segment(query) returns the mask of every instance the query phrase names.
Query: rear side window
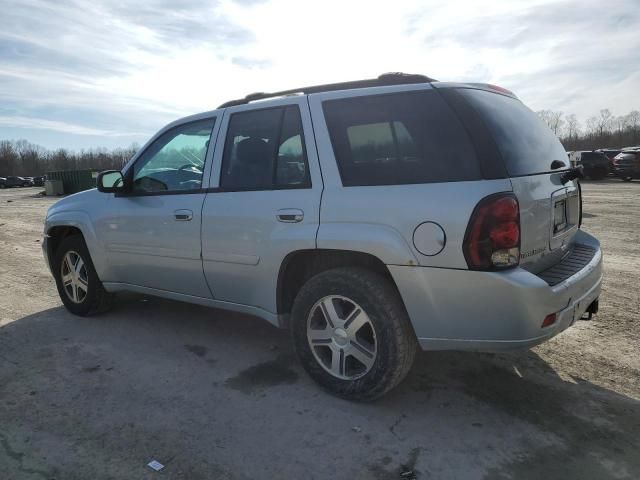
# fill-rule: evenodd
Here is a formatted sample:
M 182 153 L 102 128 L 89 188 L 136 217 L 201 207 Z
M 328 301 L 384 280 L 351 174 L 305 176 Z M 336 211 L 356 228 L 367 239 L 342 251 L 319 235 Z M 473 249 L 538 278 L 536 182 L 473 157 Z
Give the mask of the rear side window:
M 463 126 L 441 97 L 434 91 L 413 92 L 357 97 L 327 101 L 322 104 L 342 180 L 343 186 L 392 185 L 475 180 L 480 178 L 480 171 L 473 147 Z
M 496 142 L 510 177 L 549 172 L 552 160 L 559 160 L 566 163 L 567 155 L 562 145 L 554 134 L 538 116 L 517 99 L 486 91 L 474 89 L 460 89 L 459 91 L 476 110 L 480 113 Z
M 310 188 L 310 182 L 300 114 L 298 106 L 288 106 L 234 113 L 230 119 L 225 144 L 222 166 L 221 187 L 234 190 L 265 190 L 281 188 Z

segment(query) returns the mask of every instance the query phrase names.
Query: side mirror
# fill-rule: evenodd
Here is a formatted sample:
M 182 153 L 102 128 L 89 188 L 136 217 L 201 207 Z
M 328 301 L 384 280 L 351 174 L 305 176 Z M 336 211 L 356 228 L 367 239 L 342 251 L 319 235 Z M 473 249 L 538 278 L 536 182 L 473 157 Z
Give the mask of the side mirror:
M 110 170 L 108 171 L 104 171 L 100 173 L 97 178 L 96 184 L 98 191 L 105 193 L 124 192 L 125 190 L 125 183 L 124 178 L 121 172 L 116 170 Z

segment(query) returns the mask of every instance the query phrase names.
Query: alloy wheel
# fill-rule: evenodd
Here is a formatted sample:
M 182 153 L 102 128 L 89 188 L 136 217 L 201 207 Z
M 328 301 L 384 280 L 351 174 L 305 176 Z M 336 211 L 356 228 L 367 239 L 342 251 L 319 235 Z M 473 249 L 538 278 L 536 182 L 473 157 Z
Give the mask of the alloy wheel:
M 74 251 L 68 251 L 63 258 L 61 269 L 61 279 L 64 290 L 70 300 L 75 303 L 82 303 L 86 297 L 88 290 L 88 272 L 84 261 L 80 255 Z
M 311 309 L 307 322 L 307 339 L 314 357 L 323 368 L 334 377 L 345 380 L 352 380 L 362 377 L 371 370 L 376 359 L 377 351 L 377 341 L 374 326 L 365 311 L 354 301 L 343 296 L 332 295 L 321 298 Z

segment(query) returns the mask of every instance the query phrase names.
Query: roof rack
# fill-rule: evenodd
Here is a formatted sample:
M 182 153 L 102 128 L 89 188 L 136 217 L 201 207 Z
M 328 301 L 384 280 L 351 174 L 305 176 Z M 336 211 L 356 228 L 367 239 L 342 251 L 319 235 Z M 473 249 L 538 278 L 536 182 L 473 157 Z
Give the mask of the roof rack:
M 307 94 L 339 90 L 406 84 L 427 83 L 436 82 L 436 80 L 424 75 L 416 74 L 409 74 L 398 72 L 384 73 L 376 78 L 345 82 L 297 88 L 293 89 L 270 93 L 259 92 L 250 94 L 241 99 L 231 100 L 222 104 L 217 108 L 224 108 L 239 105 L 246 104 L 252 101 L 295 94 Z

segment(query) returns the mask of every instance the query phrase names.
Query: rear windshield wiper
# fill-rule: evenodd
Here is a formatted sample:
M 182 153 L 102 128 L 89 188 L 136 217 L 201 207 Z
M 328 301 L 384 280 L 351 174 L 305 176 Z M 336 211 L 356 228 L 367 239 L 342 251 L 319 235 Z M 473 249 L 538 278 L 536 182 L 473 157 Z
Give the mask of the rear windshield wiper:
M 574 179 L 584 178 L 583 167 L 584 166 L 580 165 L 569 169 L 561 175 L 560 180 L 563 185 Z

